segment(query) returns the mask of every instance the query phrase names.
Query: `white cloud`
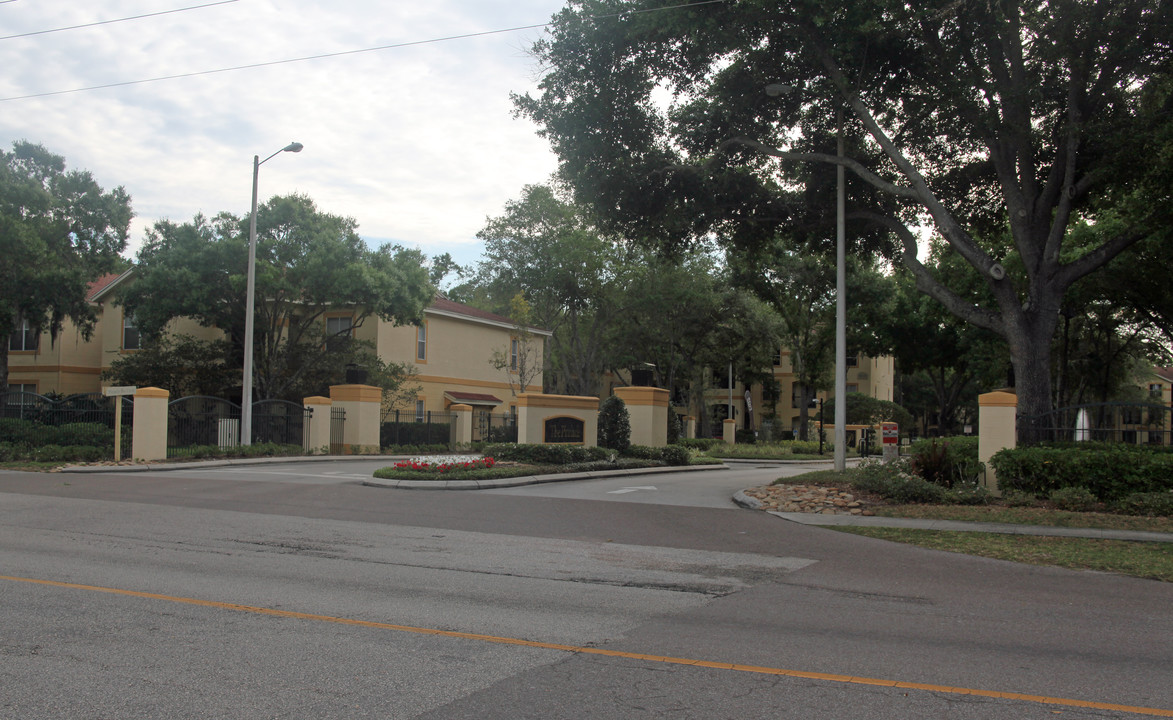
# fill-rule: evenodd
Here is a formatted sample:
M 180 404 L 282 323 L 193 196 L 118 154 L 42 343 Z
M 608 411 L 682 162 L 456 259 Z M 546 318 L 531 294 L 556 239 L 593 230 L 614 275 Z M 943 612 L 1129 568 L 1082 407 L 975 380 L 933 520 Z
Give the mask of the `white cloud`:
M 311 195 L 323 210 L 356 218 L 365 237 L 393 239 L 431 254 L 475 246 L 475 232 L 526 184 L 544 181 L 555 168 L 555 159 L 529 123 L 513 117 L 509 93 L 533 90 L 537 69 L 523 51 L 541 32 L 529 30 L 150 83 L 0 103 L 0 144 L 27 138 L 65 157 L 70 167 L 89 169 L 105 188 L 123 184 L 132 196 L 136 214 L 131 243 L 141 243 L 144 228 L 157 219 L 188 220 L 197 213 L 247 212 L 250 197 L 252 155 L 267 156 L 294 139 L 306 145 L 302 154 L 276 156 L 261 169 L 260 197 L 295 191 Z M 124 23 L 0 41 L 0 98 L 545 23 L 561 7 L 561 0 L 434 0 L 428 3 L 389 3 L 370 0 L 246 0 Z M 160 0 L 121 0 L 80 4 L 66 0 L 0 4 L 0 23 L 12 34 L 167 10 L 195 4 Z M 468 262 L 480 252 L 457 253 Z

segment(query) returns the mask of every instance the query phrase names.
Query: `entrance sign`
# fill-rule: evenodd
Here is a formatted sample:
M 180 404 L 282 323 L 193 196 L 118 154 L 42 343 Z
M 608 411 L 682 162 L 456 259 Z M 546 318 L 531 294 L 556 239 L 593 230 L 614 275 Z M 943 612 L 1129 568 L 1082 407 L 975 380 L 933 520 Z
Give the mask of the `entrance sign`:
M 544 441 L 548 444 L 583 444 L 585 440 L 585 424 L 583 420 L 573 417 L 564 416 L 546 419 L 544 425 Z

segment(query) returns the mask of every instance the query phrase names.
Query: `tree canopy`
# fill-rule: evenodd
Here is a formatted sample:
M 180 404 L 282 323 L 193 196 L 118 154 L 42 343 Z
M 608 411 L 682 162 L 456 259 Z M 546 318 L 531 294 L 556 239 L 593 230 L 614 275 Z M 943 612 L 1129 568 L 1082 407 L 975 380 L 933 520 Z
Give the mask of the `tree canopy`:
M 794 180 L 812 166 L 844 166 L 850 175 L 848 206 L 853 226 L 881 229 L 894 243 L 876 242 L 876 249 L 890 249 L 914 273 L 918 287 L 960 318 L 999 334 L 1008 344 L 1024 413 L 1041 413 L 1051 405 L 1050 351 L 1064 294 L 1074 282 L 1096 271 L 1168 216 L 1172 199 L 1145 157 L 1165 149 L 1171 118 L 1168 84 L 1173 6 L 1156 0 L 1023 0 L 981 4 L 935 0 L 909 4 L 875 0 L 750 0 L 664 10 L 651 0 L 573 0 L 533 52 L 546 71 L 539 95 L 516 98 L 520 112 L 536 121 L 561 159 L 561 176 L 598 209 L 599 219 L 668 248 L 713 234 L 745 247 L 772 238 L 779 228 L 811 220 L 807 199 Z M 985 302 L 942 283 L 918 256 L 918 229 L 928 226 L 983 277 Z M 1092 244 L 1073 252 L 1068 231 L 1074 219 L 1091 220 L 1122 206 Z M 832 150 L 837 130 L 848 148 L 842 159 Z M 1147 188 L 1149 204 L 1125 201 Z
M 321 212 L 309 197 L 294 195 L 273 198 L 258 208 L 255 339 L 255 386 L 259 399 L 284 398 L 311 376 L 335 374 L 351 358 L 341 355 L 339 341 L 349 341 L 353 329 L 372 316 L 397 324 L 418 323 L 435 294 L 421 252 L 390 245 L 371 251 L 358 235 L 356 220 Z M 201 215 L 182 225 L 169 221 L 156 222 L 139 254 L 134 281 L 128 285 L 120 299 L 146 338 L 158 338 L 173 318 L 186 317 L 226 332 L 231 348 L 230 363 L 239 366 L 242 355 L 247 277 L 248 219 L 222 212 L 210 220 Z M 349 311 L 351 321 L 327 330 L 326 314 L 335 311 Z
M 129 195 L 120 187 L 105 192 L 87 171 L 67 171 L 64 159 L 33 143 L 15 142 L 11 152 L 0 150 L 0 281 L 0 335 L 7 339 L 22 324 L 37 334 L 48 330 L 54 339 L 68 317 L 88 339 L 94 327 L 96 312 L 86 301 L 90 283 L 114 269 L 121 251 L 125 249 L 132 214 Z M 0 389 L 8 385 L 7 347 L 0 364 Z

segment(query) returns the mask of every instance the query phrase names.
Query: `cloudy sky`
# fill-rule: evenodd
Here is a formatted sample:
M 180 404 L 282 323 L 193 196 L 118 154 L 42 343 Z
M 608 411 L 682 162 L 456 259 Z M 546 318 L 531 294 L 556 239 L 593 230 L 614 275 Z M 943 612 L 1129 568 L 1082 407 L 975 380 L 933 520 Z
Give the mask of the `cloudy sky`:
M 525 51 L 543 32 L 534 28 L 438 42 L 420 42 L 546 23 L 563 5 L 562 0 L 330 0 L 102 0 L 0 0 L 0 144 L 29 139 L 66 158 L 69 168 L 89 169 L 104 188 L 123 185 L 134 200 L 130 255 L 137 250 L 146 227 L 161 217 L 184 222 L 198 213 L 248 213 L 253 155 L 264 158 L 294 140 L 305 144 L 301 154 L 280 154 L 260 167 L 260 198 L 293 191 L 310 195 L 324 211 L 355 217 L 369 243 L 397 242 L 432 255 L 450 251 L 459 262 L 471 263 L 481 256 L 475 233 L 527 184 L 546 181 L 557 162 L 527 120 L 514 119 L 509 94 L 533 90 L 540 72 Z M 26 96 L 409 43 L 420 43 L 366 52 L 39 97 Z M 44 31 L 167 11 L 162 15 L 55 32 Z

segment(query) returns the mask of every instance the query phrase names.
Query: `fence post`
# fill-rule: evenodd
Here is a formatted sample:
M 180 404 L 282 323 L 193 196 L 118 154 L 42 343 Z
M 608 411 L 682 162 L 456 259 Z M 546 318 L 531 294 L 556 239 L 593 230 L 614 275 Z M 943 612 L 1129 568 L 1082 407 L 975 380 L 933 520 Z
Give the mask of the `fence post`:
M 330 398 L 319 396 L 312 396 L 303 399 L 303 407 L 311 411 L 310 417 L 305 420 L 309 425 L 304 434 L 306 441 L 305 451 L 310 454 L 328 454 L 330 445 L 331 421 L 331 414 L 332 402 Z
M 460 447 L 466 447 L 471 445 L 473 435 L 472 430 L 473 421 L 472 406 L 465 404 L 454 404 L 449 409 L 452 415 L 450 438 L 450 449 L 454 451 Z
M 1016 447 L 1017 437 L 1017 396 L 1012 391 L 1004 390 L 979 395 L 979 421 L 978 458 L 986 467 L 983 484 L 993 494 L 1000 495 L 996 477 L 993 468 L 989 467 L 989 459 L 1001 449 Z
M 330 397 L 334 406 L 344 409 L 346 416 L 343 441 L 343 454 L 355 454 L 363 452 L 378 452 L 380 448 L 380 411 L 382 392 L 379 387 L 362 385 L 339 385 L 330 387 Z
M 725 419 L 723 422 L 723 440 L 725 444 L 733 445 L 736 444 L 736 419 Z
M 169 391 L 154 387 L 137 388 L 134 397 L 134 415 L 132 433 L 132 457 L 136 460 L 152 460 L 167 459 L 168 424 L 168 407 Z

